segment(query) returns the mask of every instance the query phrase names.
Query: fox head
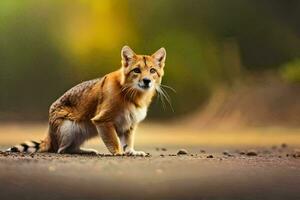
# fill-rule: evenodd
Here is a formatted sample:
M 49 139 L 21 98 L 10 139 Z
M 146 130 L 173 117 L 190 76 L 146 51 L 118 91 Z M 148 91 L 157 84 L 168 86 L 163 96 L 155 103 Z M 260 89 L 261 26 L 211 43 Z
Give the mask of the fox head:
M 161 83 L 164 72 L 164 68 L 166 57 L 166 52 L 165 48 L 161 48 L 151 55 L 137 55 L 129 46 L 124 46 L 121 51 L 122 65 L 122 70 L 123 76 L 122 85 L 138 91 L 143 92 L 152 91 L 158 88 Z

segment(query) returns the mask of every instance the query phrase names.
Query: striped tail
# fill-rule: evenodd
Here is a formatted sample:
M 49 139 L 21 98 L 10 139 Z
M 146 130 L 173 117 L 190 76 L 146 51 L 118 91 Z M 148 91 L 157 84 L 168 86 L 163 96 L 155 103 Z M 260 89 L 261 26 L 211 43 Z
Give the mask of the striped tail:
M 32 141 L 28 141 L 23 143 L 22 143 L 18 145 L 16 145 L 6 150 L 6 152 L 16 152 L 33 153 L 38 152 L 40 150 L 42 141 L 40 142 Z

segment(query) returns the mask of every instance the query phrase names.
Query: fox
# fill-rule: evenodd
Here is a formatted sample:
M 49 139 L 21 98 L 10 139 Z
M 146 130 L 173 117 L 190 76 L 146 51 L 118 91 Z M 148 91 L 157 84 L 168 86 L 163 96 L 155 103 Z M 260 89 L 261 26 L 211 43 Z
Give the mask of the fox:
M 121 50 L 121 67 L 117 70 L 107 74 L 100 78 L 83 82 L 73 87 L 67 91 L 52 104 L 49 110 L 48 131 L 46 137 L 39 142 L 35 141 L 28 141 L 7 149 L 8 152 L 25 152 L 30 153 L 41 152 L 47 152 L 63 154 L 98 154 L 98 151 L 93 149 L 86 149 L 81 147 L 85 141 L 95 137 L 100 136 L 108 151 L 113 155 L 146 156 L 147 154 L 143 151 L 138 151 L 134 149 L 135 134 L 138 124 L 146 118 L 148 108 L 154 96 L 159 92 L 162 79 L 164 75 L 164 69 L 166 58 L 166 51 L 164 46 L 151 55 L 137 55 L 129 46 L 125 45 Z

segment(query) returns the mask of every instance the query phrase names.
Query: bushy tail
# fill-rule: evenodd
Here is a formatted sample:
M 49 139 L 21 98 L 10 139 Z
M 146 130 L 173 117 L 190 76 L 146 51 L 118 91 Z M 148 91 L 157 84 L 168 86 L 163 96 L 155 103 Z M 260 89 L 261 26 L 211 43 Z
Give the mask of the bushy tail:
M 47 145 L 45 145 L 45 141 L 38 141 L 40 142 L 33 141 L 29 141 L 16 145 L 6 150 L 6 152 L 21 152 L 28 153 L 43 152 L 47 151 Z

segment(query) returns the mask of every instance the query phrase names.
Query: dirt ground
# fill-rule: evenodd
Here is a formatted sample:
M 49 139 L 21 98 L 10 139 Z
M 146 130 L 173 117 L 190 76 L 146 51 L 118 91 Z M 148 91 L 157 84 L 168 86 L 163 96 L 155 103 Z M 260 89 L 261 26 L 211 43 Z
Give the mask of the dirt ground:
M 77 200 L 86 199 L 90 200 L 99 199 L 243 199 L 296 199 L 300 199 L 300 156 L 298 151 L 300 140 L 296 130 L 287 132 L 282 130 L 275 132 L 272 128 L 273 137 L 268 140 L 258 132 L 250 131 L 247 135 L 234 137 L 228 132 L 229 139 L 214 133 L 194 135 L 190 134 L 174 136 L 172 140 L 165 135 L 175 134 L 175 127 L 173 132 L 166 132 L 160 127 L 150 127 L 141 127 L 141 136 L 137 141 L 138 150 L 144 150 L 150 153 L 151 157 L 113 157 L 102 154 L 97 156 L 85 155 L 32 154 L 0 153 L 0 200 L 15 199 L 73 199 Z M 46 126 L 13 126 L 0 126 L 0 149 L 3 150 L 7 147 L 25 138 L 40 138 Z M 107 153 L 98 140 L 90 142 L 87 146 L 96 148 L 103 153 Z M 177 155 L 178 150 L 183 148 L 189 152 L 185 155 Z M 162 130 L 159 134 L 151 132 L 149 130 Z M 18 133 L 22 130 L 25 135 Z M 284 136 L 276 132 L 283 132 Z M 287 145 L 281 143 L 286 141 Z
M 178 156 L 169 156 L 168 151 L 160 152 L 153 151 L 151 157 L 142 158 L 138 157 L 115 157 L 44 154 L 26 155 L 1 153 L 0 158 L 0 193 L 1 199 L 296 199 L 300 199 L 300 159 L 292 156 L 286 156 L 286 152 L 276 153 L 262 153 L 258 156 L 249 156 L 236 153 L 229 155 L 200 153 Z M 214 158 L 209 158 L 211 154 Z

